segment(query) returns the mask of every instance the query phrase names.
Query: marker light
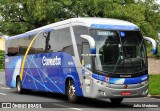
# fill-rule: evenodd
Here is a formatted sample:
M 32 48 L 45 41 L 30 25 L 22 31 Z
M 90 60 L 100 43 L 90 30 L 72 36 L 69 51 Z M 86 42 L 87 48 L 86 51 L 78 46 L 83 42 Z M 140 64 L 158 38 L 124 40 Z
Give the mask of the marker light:
M 120 36 L 123 37 L 125 37 L 125 32 L 120 32 Z

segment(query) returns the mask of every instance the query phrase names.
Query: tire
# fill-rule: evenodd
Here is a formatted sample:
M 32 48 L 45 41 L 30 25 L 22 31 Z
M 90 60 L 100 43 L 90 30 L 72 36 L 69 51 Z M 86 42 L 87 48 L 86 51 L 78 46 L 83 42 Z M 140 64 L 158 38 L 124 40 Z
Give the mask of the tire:
M 18 94 L 19 93 L 20 94 L 24 93 L 24 89 L 22 87 L 22 83 L 20 78 L 20 76 L 17 80 L 16 86 Z
M 120 104 L 123 100 L 123 98 L 110 98 L 110 101 L 114 104 Z
M 76 101 L 77 103 L 77 98 L 78 98 L 76 94 L 76 89 L 73 81 L 71 81 L 73 80 L 69 81 L 67 89 L 67 94 L 69 102 L 75 103 Z

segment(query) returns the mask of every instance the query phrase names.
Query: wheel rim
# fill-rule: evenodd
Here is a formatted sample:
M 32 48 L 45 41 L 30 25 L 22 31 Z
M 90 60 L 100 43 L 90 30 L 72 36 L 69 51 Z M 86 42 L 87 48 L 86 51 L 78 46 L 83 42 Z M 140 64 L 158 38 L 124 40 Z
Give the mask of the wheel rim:
M 69 92 L 68 90 L 69 94 L 70 99 L 71 98 L 75 97 L 75 86 L 73 85 L 72 84 L 69 88 Z

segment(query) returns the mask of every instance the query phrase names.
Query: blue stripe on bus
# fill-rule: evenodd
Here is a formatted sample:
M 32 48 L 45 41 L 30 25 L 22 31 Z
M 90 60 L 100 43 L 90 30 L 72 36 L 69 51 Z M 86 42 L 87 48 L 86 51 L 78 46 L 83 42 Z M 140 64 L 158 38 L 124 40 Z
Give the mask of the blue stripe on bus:
M 103 24 L 91 24 L 90 28 L 101 29 L 114 30 L 138 30 L 140 29 L 136 26 L 132 25 L 117 25 Z
M 140 83 L 144 81 L 148 80 L 149 77 L 148 74 L 138 77 L 130 78 L 115 78 L 109 77 L 109 83 L 112 84 L 116 84 L 119 82 L 117 81 L 122 81 L 122 84 L 135 84 Z M 92 78 L 102 81 L 106 81 L 106 76 L 104 76 L 96 74 L 92 74 Z

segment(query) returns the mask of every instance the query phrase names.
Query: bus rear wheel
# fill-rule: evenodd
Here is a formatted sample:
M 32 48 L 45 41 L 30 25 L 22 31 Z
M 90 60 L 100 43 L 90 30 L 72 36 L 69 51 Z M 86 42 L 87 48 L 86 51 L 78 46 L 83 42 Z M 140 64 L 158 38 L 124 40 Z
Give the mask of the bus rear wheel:
M 69 102 L 73 102 L 72 103 L 77 101 L 76 89 L 73 81 L 71 81 L 73 80 L 69 81 L 67 89 L 67 94 Z
M 24 89 L 22 87 L 22 83 L 20 77 L 17 79 L 16 89 L 17 87 L 17 92 L 20 94 L 24 93 Z
M 123 98 L 110 98 L 110 101 L 115 104 L 120 104 L 123 100 Z

